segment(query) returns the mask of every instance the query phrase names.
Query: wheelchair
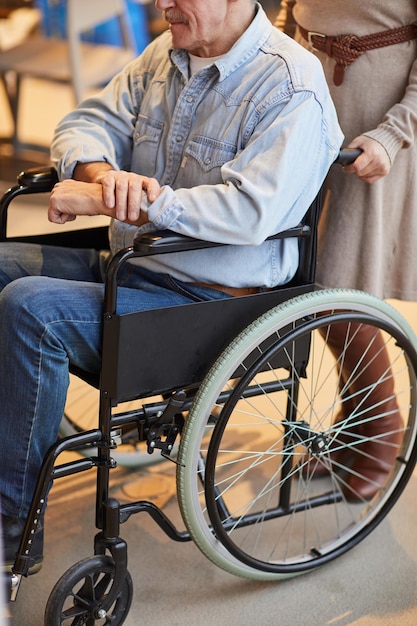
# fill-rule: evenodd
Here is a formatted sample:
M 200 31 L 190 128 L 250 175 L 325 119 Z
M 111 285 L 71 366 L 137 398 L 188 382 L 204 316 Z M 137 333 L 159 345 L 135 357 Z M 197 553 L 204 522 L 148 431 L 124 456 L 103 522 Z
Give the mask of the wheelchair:
M 96 471 L 96 529 L 92 555 L 78 562 L 62 575 L 50 594 L 45 613 L 45 625 L 125 623 L 134 588 L 127 567 L 127 547 L 120 530 L 132 515 L 146 512 L 173 541 L 193 541 L 212 563 L 234 575 L 258 581 L 272 581 L 309 572 L 339 557 L 365 539 L 388 514 L 408 482 L 416 462 L 417 337 L 405 319 L 387 303 L 365 293 L 342 289 L 314 289 L 318 221 L 322 202 L 318 194 L 300 225 L 274 237 L 296 237 L 299 243 L 300 263 L 292 283 L 262 293 L 122 315 L 117 313 L 117 280 L 121 267 L 135 257 L 200 249 L 216 245 L 163 231 L 146 234 L 111 259 L 106 276 L 103 321 L 102 367 L 99 378 L 78 370 L 72 373 L 99 390 L 100 399 L 97 423 L 85 430 L 80 423 L 68 436 L 60 437 L 45 457 L 10 581 L 10 598 L 15 601 L 22 579 L 29 574 L 31 542 L 51 483 L 60 478 L 89 470 Z M 171 459 L 176 465 L 176 492 L 184 528 L 177 528 L 158 506 L 148 501 L 122 502 L 111 495 L 111 475 L 118 446 L 129 440 L 143 443 L 146 455 Z M 388 378 L 392 383 L 403 423 L 396 435 L 399 449 L 385 480 L 370 499 L 358 498 L 347 489 L 349 474 L 358 470 L 334 460 L 335 450 L 369 457 L 365 444 L 371 442 L 374 456 L 390 444 L 390 431 L 365 437 L 359 427 L 385 417 L 384 398 L 366 411 L 363 404 Z M 390 366 L 372 385 L 358 389 L 363 363 L 360 357 L 349 381 L 340 375 L 344 357 L 360 326 L 375 328 L 389 354 Z M 5 242 L 8 206 L 18 195 L 50 191 L 57 179 L 53 168 L 21 173 L 17 185 L 6 192 L 0 204 L 0 239 Z M 345 329 L 345 349 L 336 361 L 327 347 L 332 327 Z M 59 243 L 77 245 L 92 233 L 62 233 Z M 73 461 L 60 464 L 59 456 L 67 450 L 83 452 Z M 342 149 L 337 162 L 352 162 L 358 154 Z M 130 401 L 138 399 L 141 404 L 130 409 Z M 324 475 L 315 471 L 320 464 L 326 468 Z

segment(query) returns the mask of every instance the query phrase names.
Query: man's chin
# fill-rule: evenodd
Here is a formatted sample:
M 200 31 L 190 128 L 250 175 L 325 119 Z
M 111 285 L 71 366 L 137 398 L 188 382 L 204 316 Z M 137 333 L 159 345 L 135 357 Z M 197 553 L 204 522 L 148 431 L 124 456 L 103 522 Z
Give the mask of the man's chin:
M 177 25 L 171 25 L 170 28 L 172 39 L 173 46 L 176 48 L 188 49 L 190 45 L 190 42 L 186 36 L 183 29 L 177 27 Z M 183 24 L 178 26 L 184 26 Z

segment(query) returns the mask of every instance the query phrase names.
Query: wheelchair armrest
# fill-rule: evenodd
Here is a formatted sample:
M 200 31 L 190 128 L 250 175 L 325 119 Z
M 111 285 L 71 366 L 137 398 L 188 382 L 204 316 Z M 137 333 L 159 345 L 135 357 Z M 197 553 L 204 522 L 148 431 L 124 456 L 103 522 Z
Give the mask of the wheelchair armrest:
M 38 193 L 51 191 L 54 186 L 58 181 L 58 177 L 56 169 L 52 166 L 46 166 L 42 167 L 38 167 L 30 168 L 20 173 L 17 178 L 18 187 L 24 187 L 28 193 Z
M 45 193 L 51 191 L 54 186 L 58 181 L 58 176 L 54 167 L 50 166 L 42 166 L 27 169 L 19 174 L 17 178 L 17 184 L 6 191 L 0 201 L 0 241 L 5 241 L 7 237 L 7 224 L 8 208 L 10 204 L 17 196 L 35 193 Z
M 143 234 L 135 238 L 134 243 L 134 251 L 145 256 L 166 253 L 187 251 L 220 246 L 225 244 L 196 239 L 167 230 L 159 230 Z
M 141 235 L 134 240 L 134 250 L 142 255 L 147 256 L 177 252 L 181 252 L 222 246 L 227 244 L 196 239 L 167 230 L 159 230 Z M 310 235 L 310 228 L 302 223 L 297 226 L 278 233 L 268 238 L 267 240 L 279 239 L 293 237 L 301 237 Z

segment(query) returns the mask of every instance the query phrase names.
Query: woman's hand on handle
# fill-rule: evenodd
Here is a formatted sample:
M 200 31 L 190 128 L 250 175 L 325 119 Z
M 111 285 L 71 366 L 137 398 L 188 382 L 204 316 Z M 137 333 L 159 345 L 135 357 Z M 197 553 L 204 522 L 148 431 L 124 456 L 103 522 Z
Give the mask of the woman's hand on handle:
M 391 163 L 388 154 L 383 146 L 377 141 L 365 135 L 361 135 L 352 141 L 347 147 L 360 149 L 362 152 L 351 165 L 344 165 L 343 169 L 347 173 L 352 174 L 356 174 L 361 181 L 368 183 L 373 183 L 387 175 L 391 168 Z

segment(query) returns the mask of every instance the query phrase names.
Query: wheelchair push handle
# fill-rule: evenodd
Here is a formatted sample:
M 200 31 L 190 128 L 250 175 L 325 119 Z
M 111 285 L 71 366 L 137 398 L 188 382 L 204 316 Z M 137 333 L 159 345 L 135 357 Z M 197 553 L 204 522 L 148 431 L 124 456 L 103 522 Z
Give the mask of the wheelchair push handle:
M 344 166 L 352 164 L 358 157 L 362 154 L 363 150 L 359 148 L 342 148 L 339 153 L 338 157 L 336 158 L 335 163 Z

